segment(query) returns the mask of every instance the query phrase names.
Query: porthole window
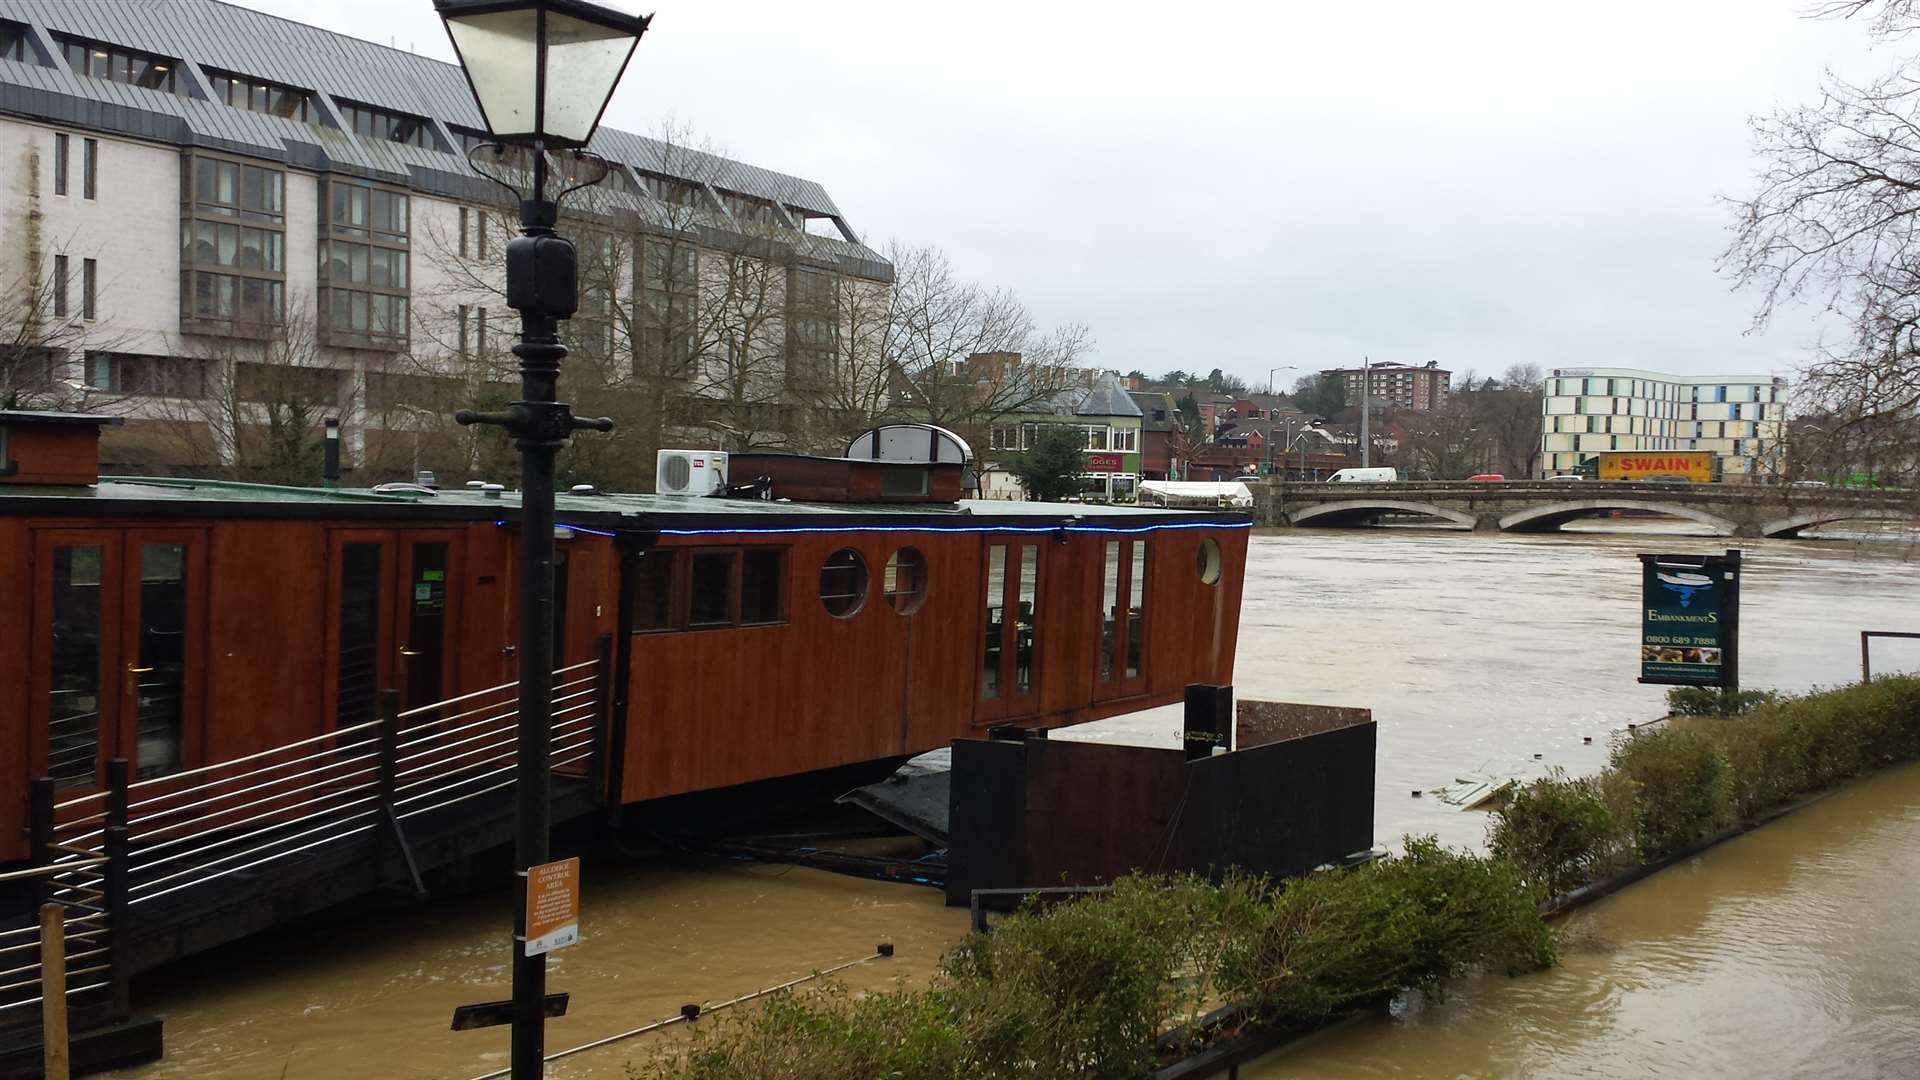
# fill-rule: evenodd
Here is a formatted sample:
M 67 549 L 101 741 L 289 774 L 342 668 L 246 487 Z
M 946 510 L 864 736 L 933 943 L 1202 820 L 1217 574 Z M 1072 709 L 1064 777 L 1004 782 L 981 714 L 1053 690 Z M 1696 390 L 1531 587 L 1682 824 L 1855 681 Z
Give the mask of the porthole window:
M 867 592 L 868 578 L 864 561 L 858 552 L 850 548 L 843 548 L 833 553 L 823 564 L 820 574 L 820 594 L 823 605 L 828 613 L 838 618 L 851 617 L 861 609 Z
M 1199 577 L 1203 584 L 1212 585 L 1219 583 L 1222 570 L 1222 554 L 1217 541 L 1210 537 L 1202 538 L 1197 550 L 1196 560 Z
M 903 547 L 894 553 L 885 566 L 883 580 L 883 593 L 889 606 L 901 615 L 911 615 L 919 609 L 925 600 L 927 587 L 926 563 L 924 556 L 913 547 Z

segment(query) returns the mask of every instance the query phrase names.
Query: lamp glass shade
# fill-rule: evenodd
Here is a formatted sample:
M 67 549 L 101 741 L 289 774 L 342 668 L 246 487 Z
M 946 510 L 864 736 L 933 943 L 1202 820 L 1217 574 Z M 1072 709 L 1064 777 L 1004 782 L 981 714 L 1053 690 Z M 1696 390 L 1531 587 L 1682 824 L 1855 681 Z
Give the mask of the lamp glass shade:
M 558 5 L 549 6 L 534 0 L 523 5 L 462 14 L 443 9 L 443 16 L 490 133 L 499 141 L 526 142 L 542 139 L 552 146 L 585 146 L 640 38 L 635 28 L 578 17 Z M 545 53 L 544 86 L 541 58 Z
M 536 10 L 527 8 L 449 17 L 445 21 L 490 133 L 499 138 L 536 135 L 539 48 Z
M 545 133 L 552 141 L 581 147 L 589 141 L 627 63 L 638 42 L 638 36 L 551 11 L 546 16 L 547 77 L 544 122 Z

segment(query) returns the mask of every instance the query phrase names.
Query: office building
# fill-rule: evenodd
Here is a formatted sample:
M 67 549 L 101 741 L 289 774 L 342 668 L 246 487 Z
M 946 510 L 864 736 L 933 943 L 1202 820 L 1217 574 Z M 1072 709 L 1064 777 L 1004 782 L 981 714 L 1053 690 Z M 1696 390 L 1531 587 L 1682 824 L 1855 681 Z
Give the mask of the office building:
M 1370 379 L 1371 390 L 1376 406 L 1418 411 L 1430 411 L 1440 409 L 1448 399 L 1451 373 L 1431 361 L 1423 365 L 1383 363 L 1349 368 L 1323 369 L 1320 376 L 1339 378 L 1344 383 L 1346 403 L 1356 407 L 1362 400 L 1364 384 Z
M 1719 455 L 1723 474 L 1729 481 L 1773 476 L 1781 469 L 1787 386 L 1783 378 L 1759 375 L 1686 376 L 1623 368 L 1555 368 L 1544 381 L 1540 466 L 1543 476 L 1574 471 L 1586 455 L 1601 451 L 1711 450 Z
M 517 225 L 509 195 L 469 164 L 469 155 L 505 179 L 525 181 L 528 158 L 491 150 L 465 77 L 457 66 L 213 0 L 136 4 L 112 0 L 0 0 L 0 303 L 7 393 L 25 405 L 115 412 L 128 418 L 102 445 L 109 469 L 220 468 L 317 432 L 323 415 L 341 418 L 347 463 L 394 475 L 477 444 L 445 420 L 455 407 L 510 401 L 517 391 L 510 345 L 519 323 L 502 296 L 502 251 Z M 847 288 L 885 291 L 893 275 L 818 183 L 602 126 L 590 148 L 611 163 L 608 174 L 564 203 L 562 229 L 581 246 L 581 310 L 564 331 L 576 355 L 563 371 L 562 396 L 628 420 L 644 404 L 659 407 L 694 445 L 713 445 L 718 430 L 776 446 L 820 391 L 842 328 L 836 312 Z M 768 310 L 706 302 L 730 281 Z

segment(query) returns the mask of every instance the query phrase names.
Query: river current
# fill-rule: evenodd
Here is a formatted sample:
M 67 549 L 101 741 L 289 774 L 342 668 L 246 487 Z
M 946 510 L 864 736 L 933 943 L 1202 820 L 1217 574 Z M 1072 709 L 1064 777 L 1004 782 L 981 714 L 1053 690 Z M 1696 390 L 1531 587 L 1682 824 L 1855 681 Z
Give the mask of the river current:
M 1624 891 L 1570 920 L 1563 965 L 1527 979 L 1475 979 L 1385 1016 L 1350 1023 L 1245 1069 L 1245 1077 L 1811 1076 L 1920 1077 L 1920 766 L 1883 774 Z M 1252 539 L 1235 678 L 1240 697 L 1370 707 L 1380 725 L 1375 835 L 1383 842 L 1428 831 L 1457 846 L 1482 843 L 1486 818 L 1435 798 L 1435 789 L 1474 774 L 1529 777 L 1557 767 L 1579 774 L 1602 766 L 1611 736 L 1663 712 L 1663 690 L 1637 684 L 1637 552 L 1715 552 L 1728 543 L 1653 525 L 1623 532 L 1494 537 L 1397 529 L 1275 532 Z M 167 1059 L 113 1075 L 131 1078 L 467 1078 L 505 1066 L 506 1030 L 448 1031 L 454 1005 L 507 997 L 505 894 L 489 894 L 267 936 L 182 963 L 135 985 L 135 1005 L 166 1018 Z M 944 908 L 939 892 L 776 866 L 665 861 L 588 867 L 581 943 L 552 958 L 548 988 L 572 992 L 569 1015 L 548 1025 L 548 1050 L 562 1049 L 675 1013 L 683 1003 L 722 1000 L 896 945 L 897 955 L 843 973 L 855 989 L 923 977 L 966 928 L 965 912 Z M 1829 540 L 1743 542 L 1742 671 L 1746 686 L 1800 690 L 1859 678 L 1859 630 L 1920 630 L 1920 569 L 1911 546 Z M 1072 737 L 1176 745 L 1179 710 L 1158 710 L 1085 726 Z M 639 1044 L 626 1042 L 550 1065 L 553 1077 L 620 1077 Z M 1874 670 L 1920 670 L 1920 642 L 1875 642 Z

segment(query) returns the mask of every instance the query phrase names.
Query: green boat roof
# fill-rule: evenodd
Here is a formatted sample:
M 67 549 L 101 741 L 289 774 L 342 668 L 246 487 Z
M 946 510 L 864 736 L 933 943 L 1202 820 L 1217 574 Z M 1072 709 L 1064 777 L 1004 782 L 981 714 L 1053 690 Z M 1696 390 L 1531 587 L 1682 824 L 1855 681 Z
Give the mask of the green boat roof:
M 1088 527 L 1150 527 L 1175 523 L 1245 525 L 1246 514 L 1089 504 L 967 500 L 956 503 L 882 504 L 800 502 L 746 498 L 684 497 L 618 493 L 556 495 L 556 524 L 609 530 L 732 531 L 889 527 L 1046 529 L 1084 523 Z M 330 518 L 374 520 L 510 520 L 519 517 L 519 492 L 466 488 L 432 489 L 406 484 L 384 485 L 380 489 L 300 487 L 178 477 L 102 476 L 96 486 L 0 486 L 0 515 Z

